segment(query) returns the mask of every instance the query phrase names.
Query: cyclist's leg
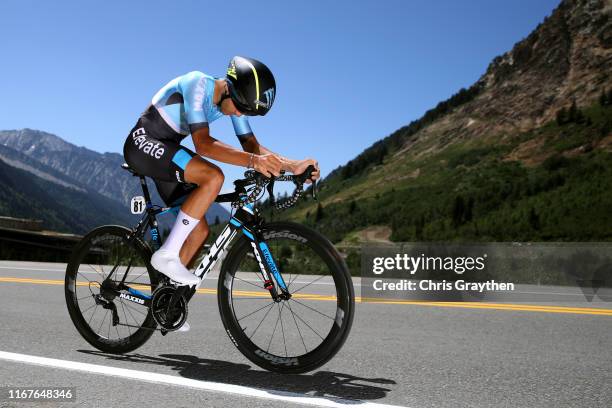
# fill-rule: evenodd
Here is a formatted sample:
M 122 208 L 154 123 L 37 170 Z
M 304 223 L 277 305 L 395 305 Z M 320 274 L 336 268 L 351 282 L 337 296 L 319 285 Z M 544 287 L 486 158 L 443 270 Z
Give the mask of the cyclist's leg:
M 188 162 L 185 172 L 185 178 L 187 182 L 193 183 L 199 185 L 188 196 L 181 207 L 182 212 L 200 220 L 196 227 L 193 229 L 185 241 L 180 251 L 180 257 L 182 262 L 186 265 L 190 265 L 208 236 L 209 230 L 205 217 L 207 211 L 219 192 L 223 184 L 224 178 L 223 174 L 219 167 L 212 163 L 200 157 L 194 157 Z
M 194 268 L 197 257 L 208 237 L 209 233 L 209 227 L 205 217 L 200 220 L 198 224 L 187 238 L 181 249 L 180 254 L 181 261 L 185 263 L 186 267 L 190 269 Z
M 185 170 L 185 178 L 187 182 L 197 184 L 198 188 L 191 192 L 181 207 L 182 211 L 189 214 L 195 218 L 202 219 L 210 206 L 220 191 L 224 181 L 224 177 L 223 173 L 219 167 L 199 156 L 191 159 L 188 163 Z

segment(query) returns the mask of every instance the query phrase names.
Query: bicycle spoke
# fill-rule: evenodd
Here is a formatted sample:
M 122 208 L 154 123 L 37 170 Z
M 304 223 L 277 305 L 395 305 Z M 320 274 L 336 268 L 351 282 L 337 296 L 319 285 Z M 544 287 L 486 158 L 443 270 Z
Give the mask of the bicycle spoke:
M 90 294 L 87 295 L 76 299 L 76 301 L 78 301 L 86 298 L 90 298 L 93 296 Z
M 100 268 L 101 271 L 103 277 L 104 276 L 106 275 L 104 269 L 104 267 L 101 263 Z
M 127 311 L 134 320 L 135 324 L 138 324 L 138 318 L 137 320 L 131 312 L 129 307 L 121 300 L 120 299 L 121 304 L 125 307 Z
M 147 273 L 147 272 L 146 268 L 145 271 L 142 273 L 132 281 L 130 282 L 126 282 L 126 284 L 129 283 L 136 283 L 137 280 L 146 273 Z
M 273 308 L 269 308 L 260 322 L 249 338 L 250 339 L 254 336 L 258 329 L 261 325 L 271 310 L 275 309 L 272 307 Z M 274 304 L 272 303 L 267 306 L 271 306 Z
M 90 324 L 92 319 L 95 314 L 95 313 L 97 310 L 98 305 L 96 302 L 95 308 L 88 322 L 88 326 L 92 327 L 91 326 Z
M 132 264 L 133 260 L 133 254 L 131 254 L 127 265 L 126 270 L 121 281 L 124 281 L 128 274 Z M 117 265 L 113 268 L 113 270 L 109 275 L 109 277 L 115 272 Z
M 90 264 L 88 264 L 89 267 L 102 277 L 102 280 L 104 280 L 104 274 L 99 271 L 96 269 Z
M 238 321 L 238 322 L 247 317 L 252 315 L 265 308 L 269 306 L 275 303 L 273 302 L 272 302 L 269 304 L 259 308 L 253 312 L 250 313 L 236 320 Z
M 126 321 L 126 323 L 130 324 L 128 322 L 127 316 L 125 312 L 125 308 L 121 302 L 120 305 L 121 305 Z M 132 334 L 131 333 L 130 327 L 128 325 L 127 329 L 128 327 L 128 332 L 130 336 L 130 338 Z
M 77 275 L 81 275 L 84 279 L 91 283 L 92 281 L 85 277 L 81 272 L 77 272 Z
M 286 340 L 284 331 L 284 327 L 283 322 L 281 317 L 280 321 L 281 325 L 281 329 L 283 337 L 284 346 L 285 350 L 285 357 L 288 357 L 287 349 L 286 344 Z M 281 315 L 284 308 L 284 302 L 282 306 L 279 306 L 280 310 Z
M 287 303 L 287 307 L 288 307 L 291 313 L 295 324 L 301 339 L 303 344 L 305 348 L 305 352 L 308 353 L 307 346 L 306 348 L 305 342 L 298 325 L 296 319 L 295 320 L 295 315 L 289 303 Z
M 300 274 L 295 275 L 292 280 L 291 279 L 288 285 L 288 289 L 292 283 L 296 280 L 299 275 L 300 277 Z
M 250 285 L 257 287 L 259 289 L 264 289 L 263 286 L 260 286 L 248 281 L 242 279 L 235 276 L 234 275 L 234 279 L 236 279 L 240 281 L 244 282 Z
M 315 330 L 306 322 L 298 315 L 294 315 L 301 321 L 323 340 L 325 339 Z
M 334 318 L 333 318 L 311 307 L 301 302 L 294 298 L 289 299 L 292 300 L 307 308 L 312 310 L 324 316 L 333 321 L 336 319 Z
M 98 305 L 95 303 L 83 311 L 81 311 L 81 313 L 82 315 L 86 313 L 85 312 Z
M 272 342 L 272 340 L 276 331 L 276 328 L 278 324 L 280 317 L 280 312 L 279 310 L 279 314 L 273 330 L 273 332 L 269 342 L 268 346 L 266 350 L 266 352 L 269 352 L 269 349 Z
M 105 308 L 106 312 L 104 315 L 104 317 L 97 332 L 96 333 L 100 332 L 101 329 L 103 325 L 107 315 L 108 315 L 108 310 L 106 309 Z
M 107 338 L 110 339 L 110 335 L 112 320 L 112 311 L 109 311 L 110 313 L 109 323 L 108 332 Z
M 233 297 L 232 301 L 233 300 L 269 300 L 271 295 L 262 293 L 262 296 L 254 297 L 250 297 L 237 295 L 237 297 Z
M 128 303 L 124 303 L 124 304 L 128 309 L 128 310 L 130 309 L 139 313 L 146 316 L 146 313 L 143 312 L 134 307 L 130 306 Z M 123 303 L 123 300 L 120 301 Z
M 318 281 L 326 276 L 327 275 L 321 275 L 320 277 L 309 283 L 290 293 L 294 294 L 300 291 L 306 287 L 307 287 Z

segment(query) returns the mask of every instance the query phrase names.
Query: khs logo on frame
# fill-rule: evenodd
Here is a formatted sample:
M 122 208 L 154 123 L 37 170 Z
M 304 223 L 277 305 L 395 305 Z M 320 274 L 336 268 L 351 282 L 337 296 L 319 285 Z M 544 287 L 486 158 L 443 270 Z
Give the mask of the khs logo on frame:
M 163 156 L 165 149 L 159 145 L 159 143 L 154 144 L 153 142 L 146 140 L 146 134 L 144 128 L 140 128 L 132 133 L 132 137 L 135 145 L 141 150 L 145 153 L 148 154 L 157 159 L 159 159 Z

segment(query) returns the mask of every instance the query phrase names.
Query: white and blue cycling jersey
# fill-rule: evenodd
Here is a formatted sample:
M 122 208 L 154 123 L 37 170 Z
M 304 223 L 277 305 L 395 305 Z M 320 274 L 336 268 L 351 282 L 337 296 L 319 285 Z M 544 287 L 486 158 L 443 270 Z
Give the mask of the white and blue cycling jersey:
M 180 143 L 183 138 L 198 129 L 205 127 L 223 115 L 217 106 L 213 103 L 214 85 L 215 78 L 198 71 L 192 71 L 170 81 L 155 94 L 151 102 L 163 120 L 177 134 L 170 137 Z M 253 134 L 246 116 L 239 116 L 232 115 L 231 120 L 237 137 L 242 141 Z

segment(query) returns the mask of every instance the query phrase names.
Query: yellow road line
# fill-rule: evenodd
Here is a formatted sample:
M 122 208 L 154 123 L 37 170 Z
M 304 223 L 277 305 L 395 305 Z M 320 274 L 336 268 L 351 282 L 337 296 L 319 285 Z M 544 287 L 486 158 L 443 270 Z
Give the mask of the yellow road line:
M 612 309 L 578 307 L 538 305 L 470 302 L 442 302 L 420 301 L 396 300 L 389 300 L 374 298 L 366 298 L 356 297 L 356 302 L 361 303 L 394 304 L 456 308 L 506 310 L 520 311 L 574 314 L 591 315 L 612 316 Z M 0 282 L 25 283 L 51 285 L 64 285 L 64 280 L 37 279 L 8 277 L 0 277 Z M 336 296 L 297 293 L 292 296 L 298 299 L 326 301 L 336 301 Z M 244 297 L 258 297 L 265 298 L 269 296 L 266 292 L 248 291 L 235 291 L 233 295 Z M 216 295 L 218 290 L 202 288 L 196 291 L 200 294 Z M 132 285 L 133 289 L 146 290 L 150 288 L 145 285 Z M 88 286 L 90 282 L 82 281 L 77 281 L 77 286 Z M 98 282 L 91 282 L 95 284 Z

